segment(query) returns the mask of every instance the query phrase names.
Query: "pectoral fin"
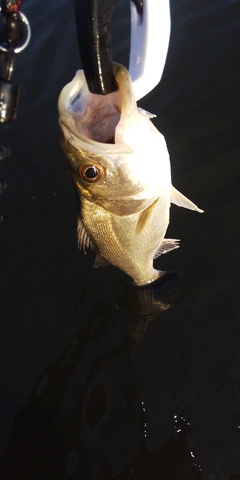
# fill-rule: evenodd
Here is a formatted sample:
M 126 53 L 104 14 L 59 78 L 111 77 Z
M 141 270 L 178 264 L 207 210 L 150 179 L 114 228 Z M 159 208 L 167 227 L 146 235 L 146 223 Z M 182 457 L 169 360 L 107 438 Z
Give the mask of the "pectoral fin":
M 77 227 L 78 247 L 86 253 L 86 250 L 89 249 L 94 250 L 94 245 L 88 234 L 82 221 L 78 216 Z
M 176 189 L 172 186 L 171 193 L 171 197 L 170 201 L 176 205 L 180 207 L 183 207 L 192 210 L 194 210 L 200 213 L 203 213 L 203 210 L 199 209 L 195 204 L 182 194 Z
M 160 255 L 165 254 L 175 249 L 180 248 L 179 242 L 181 241 L 178 239 L 163 239 L 162 243 L 160 245 L 155 253 L 153 258 L 155 259 L 159 257 Z

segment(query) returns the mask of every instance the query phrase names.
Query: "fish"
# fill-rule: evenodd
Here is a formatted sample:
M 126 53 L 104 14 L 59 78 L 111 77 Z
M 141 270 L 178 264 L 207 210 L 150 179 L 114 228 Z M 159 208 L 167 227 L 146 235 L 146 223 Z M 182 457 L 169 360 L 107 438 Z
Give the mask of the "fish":
M 119 64 L 113 64 L 113 71 L 118 89 L 105 96 L 93 94 L 89 91 L 83 71 L 78 70 L 73 80 L 62 89 L 58 102 L 61 148 L 67 158 L 72 179 L 77 195 L 79 205 L 77 227 L 78 246 L 85 253 L 89 250 L 96 251 L 95 267 L 111 264 L 123 271 L 132 279 L 135 285 L 142 286 L 152 282 L 161 276 L 163 272 L 154 268 L 152 260 L 179 247 L 180 240 L 164 238 L 169 224 L 171 203 L 201 213 L 201 209 L 172 186 L 170 160 L 168 151 L 164 137 L 152 123 L 151 118 L 155 116 L 138 107 L 134 95 L 131 77 L 127 69 Z

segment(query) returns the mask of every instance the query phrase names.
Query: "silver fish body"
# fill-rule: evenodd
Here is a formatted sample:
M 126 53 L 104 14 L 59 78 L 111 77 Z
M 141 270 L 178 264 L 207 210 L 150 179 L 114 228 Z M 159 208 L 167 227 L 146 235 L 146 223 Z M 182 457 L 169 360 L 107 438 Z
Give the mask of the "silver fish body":
M 130 75 L 123 66 L 116 64 L 113 69 L 118 87 L 118 91 L 106 96 L 91 94 L 88 90 L 83 71 L 78 71 L 72 82 L 64 87 L 60 95 L 58 105 L 60 117 L 61 137 L 61 146 L 68 160 L 73 181 L 80 200 L 79 205 L 78 236 L 79 245 L 84 251 L 88 248 L 94 248 L 97 253 L 95 265 L 113 264 L 129 275 L 137 285 L 143 285 L 153 281 L 162 274 L 153 268 L 153 259 L 162 254 L 179 247 L 178 240 L 164 239 L 169 222 L 170 202 L 175 203 L 181 206 L 202 212 L 198 207 L 172 187 L 169 156 L 164 138 L 154 126 L 150 120 L 151 115 L 137 107 L 134 97 Z

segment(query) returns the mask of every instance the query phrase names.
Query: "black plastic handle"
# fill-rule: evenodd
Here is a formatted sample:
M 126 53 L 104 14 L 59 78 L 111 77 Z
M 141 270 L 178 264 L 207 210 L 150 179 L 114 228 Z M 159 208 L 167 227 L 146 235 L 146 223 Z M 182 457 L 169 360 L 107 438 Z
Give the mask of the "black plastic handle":
M 75 0 L 75 12 L 78 40 L 82 65 L 90 93 L 105 95 L 117 90 L 114 76 L 112 72 L 111 34 L 112 15 L 116 0 Z

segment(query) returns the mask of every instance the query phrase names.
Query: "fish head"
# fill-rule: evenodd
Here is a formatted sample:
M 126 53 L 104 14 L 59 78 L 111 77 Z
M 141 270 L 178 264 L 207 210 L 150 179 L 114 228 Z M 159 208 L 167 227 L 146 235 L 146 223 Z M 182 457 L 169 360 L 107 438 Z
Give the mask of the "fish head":
M 154 202 L 158 195 L 159 189 L 159 183 L 164 182 L 164 174 L 170 181 L 170 174 L 169 161 L 164 163 L 164 168 L 155 152 L 161 150 L 164 158 L 169 158 L 164 139 L 153 126 L 147 113 L 137 108 L 130 75 L 123 65 L 114 64 L 113 71 L 118 87 L 117 91 L 105 96 L 93 94 L 89 92 L 83 71 L 78 71 L 72 82 L 64 87 L 60 95 L 58 105 L 60 117 L 61 139 L 61 146 L 68 160 L 74 185 L 80 197 L 84 197 L 105 209 L 117 215 L 128 215 L 142 211 Z

